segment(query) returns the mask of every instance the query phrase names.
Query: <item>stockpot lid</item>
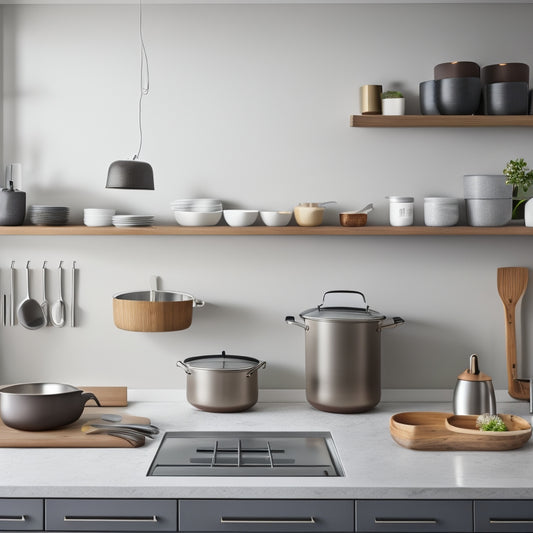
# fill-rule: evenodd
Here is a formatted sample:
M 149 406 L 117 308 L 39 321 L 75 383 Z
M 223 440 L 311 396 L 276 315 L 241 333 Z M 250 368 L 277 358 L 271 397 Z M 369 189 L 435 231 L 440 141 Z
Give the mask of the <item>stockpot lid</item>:
M 366 322 L 375 322 L 385 320 L 386 316 L 374 310 L 370 309 L 366 302 L 364 294 L 358 291 L 329 291 L 324 294 L 322 303 L 316 307 L 304 311 L 300 313 L 300 317 L 307 320 L 324 321 Z M 343 305 L 326 305 L 326 297 L 331 300 L 333 295 L 337 296 L 342 295 L 344 299 L 348 298 L 353 300 L 356 295 L 362 298 L 363 306 L 359 300 L 359 306 Z
M 229 355 L 224 351 L 219 355 L 208 355 L 196 356 L 185 359 L 184 362 L 189 368 L 193 369 L 225 371 L 236 371 L 247 370 L 255 368 L 260 362 L 259 360 L 251 357 L 234 355 Z

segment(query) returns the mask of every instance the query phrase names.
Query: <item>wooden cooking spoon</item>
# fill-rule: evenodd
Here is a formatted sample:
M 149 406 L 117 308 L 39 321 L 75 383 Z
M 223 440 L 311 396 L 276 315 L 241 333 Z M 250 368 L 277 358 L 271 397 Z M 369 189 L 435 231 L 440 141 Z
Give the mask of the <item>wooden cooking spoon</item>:
M 517 351 L 515 321 L 515 314 L 516 306 L 526 290 L 528 281 L 528 269 L 524 267 L 503 267 L 497 269 L 497 285 L 499 294 L 505 309 L 506 339 L 507 372 L 508 376 L 508 389 L 509 395 L 516 399 L 529 400 L 529 382 L 517 379 Z

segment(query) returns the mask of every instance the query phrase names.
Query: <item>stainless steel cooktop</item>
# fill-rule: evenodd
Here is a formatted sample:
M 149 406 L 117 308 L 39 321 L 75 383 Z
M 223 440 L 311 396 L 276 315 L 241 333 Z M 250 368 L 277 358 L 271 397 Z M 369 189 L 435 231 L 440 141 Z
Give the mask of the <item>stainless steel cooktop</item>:
M 288 476 L 303 477 L 344 476 L 343 470 L 330 433 L 326 432 L 166 432 L 148 472 L 147 476 Z

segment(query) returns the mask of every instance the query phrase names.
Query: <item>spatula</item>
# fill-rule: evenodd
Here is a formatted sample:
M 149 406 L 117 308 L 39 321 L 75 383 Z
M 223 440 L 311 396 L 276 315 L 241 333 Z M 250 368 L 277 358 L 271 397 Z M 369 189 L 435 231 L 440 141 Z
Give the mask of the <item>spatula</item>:
M 502 267 L 497 269 L 497 285 L 499 294 L 505 309 L 506 341 L 507 372 L 508 376 L 508 389 L 509 395 L 516 399 L 529 400 L 529 382 L 517 379 L 517 347 L 515 321 L 515 316 L 516 306 L 526 290 L 528 281 L 528 269 L 524 267 Z

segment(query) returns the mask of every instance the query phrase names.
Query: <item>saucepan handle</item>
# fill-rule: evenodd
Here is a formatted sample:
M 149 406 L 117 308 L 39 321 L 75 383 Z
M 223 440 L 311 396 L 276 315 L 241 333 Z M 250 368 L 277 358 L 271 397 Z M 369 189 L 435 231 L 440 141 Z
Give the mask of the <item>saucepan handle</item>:
M 99 401 L 95 395 L 93 393 L 89 392 L 82 392 L 81 397 L 83 406 L 84 405 L 91 399 L 95 401 L 98 407 L 102 407 Z

